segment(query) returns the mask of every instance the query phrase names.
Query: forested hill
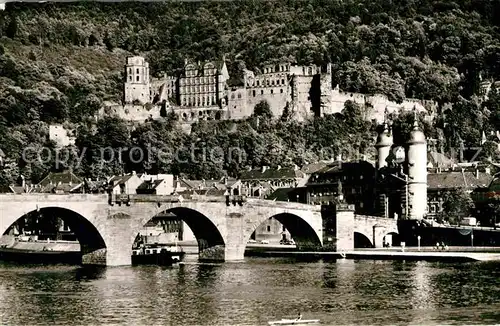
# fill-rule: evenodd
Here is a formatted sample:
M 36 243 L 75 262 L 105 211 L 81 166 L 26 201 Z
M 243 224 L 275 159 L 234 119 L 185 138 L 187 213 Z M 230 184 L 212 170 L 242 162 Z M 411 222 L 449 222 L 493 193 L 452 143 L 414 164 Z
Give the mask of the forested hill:
M 453 113 L 438 121 L 445 129 L 445 133 L 451 144 L 460 138 L 471 144 L 475 144 L 481 132 L 500 129 L 500 104 L 495 93 L 487 103 L 480 103 L 471 95 L 477 92 L 480 78 L 500 79 L 500 1 L 487 0 L 451 1 L 324 0 L 316 1 L 255 0 L 250 1 L 119 3 L 81 3 L 7 4 L 6 10 L 0 13 L 0 106 L 1 120 L 0 135 L 6 154 L 14 158 L 27 143 L 43 144 L 47 123 L 68 121 L 80 125 L 95 113 L 104 100 L 117 100 L 121 98 L 123 64 L 126 56 L 135 53 L 147 56 L 153 73 L 172 72 L 181 67 L 185 58 L 196 60 L 216 60 L 225 54 L 233 76 L 241 67 L 256 69 L 264 64 L 283 61 L 301 64 L 333 62 L 335 81 L 342 89 L 366 93 L 381 93 L 396 101 L 407 97 L 455 103 Z M 333 132 L 331 142 L 342 143 L 342 136 Z M 282 140 L 285 136 L 272 130 L 268 131 Z M 319 119 L 306 128 L 324 123 Z M 251 164 L 260 164 L 258 158 Z

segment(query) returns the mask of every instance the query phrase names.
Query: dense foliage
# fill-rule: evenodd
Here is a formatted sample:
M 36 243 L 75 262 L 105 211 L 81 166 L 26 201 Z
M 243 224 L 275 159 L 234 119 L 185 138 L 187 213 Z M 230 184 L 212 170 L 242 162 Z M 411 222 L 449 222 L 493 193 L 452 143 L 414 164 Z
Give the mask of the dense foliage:
M 461 139 L 469 145 L 477 145 L 483 130 L 488 136 L 500 128 L 500 97 L 494 89 L 486 102 L 474 96 L 479 90 L 480 78 L 500 79 L 500 38 L 499 29 L 500 3 L 494 0 L 440 1 L 423 0 L 403 1 L 319 0 L 315 1 L 276 0 L 270 1 L 114 3 L 77 3 L 7 4 L 7 10 L 0 12 L 0 135 L 3 151 L 14 162 L 18 162 L 25 146 L 52 146 L 47 140 L 47 124 L 62 121 L 78 131 L 78 141 L 72 152 L 72 161 L 84 154 L 80 173 L 93 177 L 130 169 L 175 172 L 198 178 L 218 177 L 223 174 L 236 175 L 248 166 L 302 163 L 316 160 L 327 146 L 355 153 L 371 147 L 373 127 L 358 120 L 361 108 L 348 103 L 343 114 L 316 119 L 299 124 L 284 117 L 270 121 L 264 107 L 259 107 L 256 115 L 241 123 L 219 122 L 204 122 L 195 126 L 191 135 L 183 135 L 172 117 L 160 122 L 149 122 L 132 130 L 123 122 L 110 117 L 96 122 L 93 117 L 105 101 L 120 101 L 121 95 L 123 64 L 126 56 L 133 53 L 146 55 L 154 74 L 177 72 L 186 58 L 194 60 L 218 60 L 225 54 L 230 69 L 231 83 L 238 84 L 241 69 L 245 67 L 256 70 L 264 64 L 285 61 L 301 64 L 333 63 L 334 81 L 344 90 L 384 94 L 397 102 L 409 97 L 453 104 L 453 109 L 438 117 L 434 125 L 426 125 L 426 129 L 434 138 L 437 126 L 442 129 L 448 147 L 456 146 Z M 222 147 L 226 157 L 231 147 L 243 148 L 246 155 L 244 162 L 206 163 L 154 163 L 152 158 L 146 163 L 135 164 L 129 159 L 122 163 L 104 164 L 109 158 L 99 155 L 103 147 L 144 147 L 149 145 L 164 147 L 168 152 L 180 147 Z M 21 170 L 35 181 L 54 165 L 53 158 L 44 163 L 21 165 Z M 13 165 L 2 173 L 1 184 L 12 182 L 18 171 Z M 402 117 L 395 124 L 404 139 L 407 123 Z
M 438 222 L 446 221 L 453 225 L 458 225 L 464 217 L 469 217 L 474 207 L 474 204 L 469 193 L 463 189 L 460 189 L 444 191 L 442 194 L 443 202 L 443 210 L 438 214 L 437 218 Z

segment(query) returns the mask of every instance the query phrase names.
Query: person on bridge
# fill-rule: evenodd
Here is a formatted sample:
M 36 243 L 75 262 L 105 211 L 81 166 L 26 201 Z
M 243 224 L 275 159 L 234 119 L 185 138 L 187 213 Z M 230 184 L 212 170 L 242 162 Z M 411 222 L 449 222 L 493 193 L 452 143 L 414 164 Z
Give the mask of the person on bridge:
M 302 315 L 299 311 L 298 318 L 297 316 L 296 321 L 300 321 L 302 319 Z

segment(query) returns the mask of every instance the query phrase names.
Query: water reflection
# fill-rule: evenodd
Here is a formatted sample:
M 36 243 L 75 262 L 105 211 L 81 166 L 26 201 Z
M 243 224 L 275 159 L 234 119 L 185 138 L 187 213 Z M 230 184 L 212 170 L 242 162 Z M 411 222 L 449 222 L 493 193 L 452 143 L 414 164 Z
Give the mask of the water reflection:
M 307 262 L 290 259 L 264 259 L 254 258 L 244 262 L 208 265 L 195 263 L 165 268 L 149 266 L 99 269 L 57 266 L 53 267 L 15 266 L 0 265 L 0 324 L 103 324 L 107 323 L 141 325 L 150 324 L 195 325 L 263 325 L 268 321 L 295 316 L 300 310 L 305 318 L 320 318 L 323 325 L 354 324 L 437 324 L 491 322 L 500 320 L 498 299 L 500 292 L 500 264 L 452 264 L 348 260 Z

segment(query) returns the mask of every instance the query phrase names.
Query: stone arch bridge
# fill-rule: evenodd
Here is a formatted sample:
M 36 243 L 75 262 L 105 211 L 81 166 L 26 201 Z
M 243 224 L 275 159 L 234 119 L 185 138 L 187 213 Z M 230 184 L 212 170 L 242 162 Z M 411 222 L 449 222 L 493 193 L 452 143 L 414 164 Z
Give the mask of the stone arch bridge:
M 352 210 L 347 209 L 339 213 L 342 218 L 326 216 L 321 207 L 306 204 L 253 199 L 238 202 L 235 198 L 231 201 L 223 197 L 195 197 L 184 199 L 180 196 L 130 195 L 123 198 L 104 195 L 82 194 L 61 195 L 55 194 L 0 194 L 0 231 L 3 235 L 15 222 L 26 214 L 36 212 L 53 214 L 64 220 L 79 240 L 83 256 L 82 263 L 114 266 L 131 264 L 131 248 L 136 237 L 146 223 L 154 218 L 162 218 L 163 213 L 172 213 L 184 221 L 192 230 L 198 241 L 200 260 L 243 260 L 246 245 L 252 234 L 260 224 L 271 217 L 281 222 L 289 231 L 296 243 L 298 250 L 323 250 L 332 248 L 325 245 L 325 237 L 341 245 L 342 249 L 352 249 L 354 232 L 359 232 L 371 238 L 375 245 L 379 245 L 378 237 L 391 227 L 376 227 L 379 223 L 391 223 L 380 218 L 355 218 Z M 325 230 L 325 220 L 330 218 L 336 220 L 337 227 L 333 231 Z

